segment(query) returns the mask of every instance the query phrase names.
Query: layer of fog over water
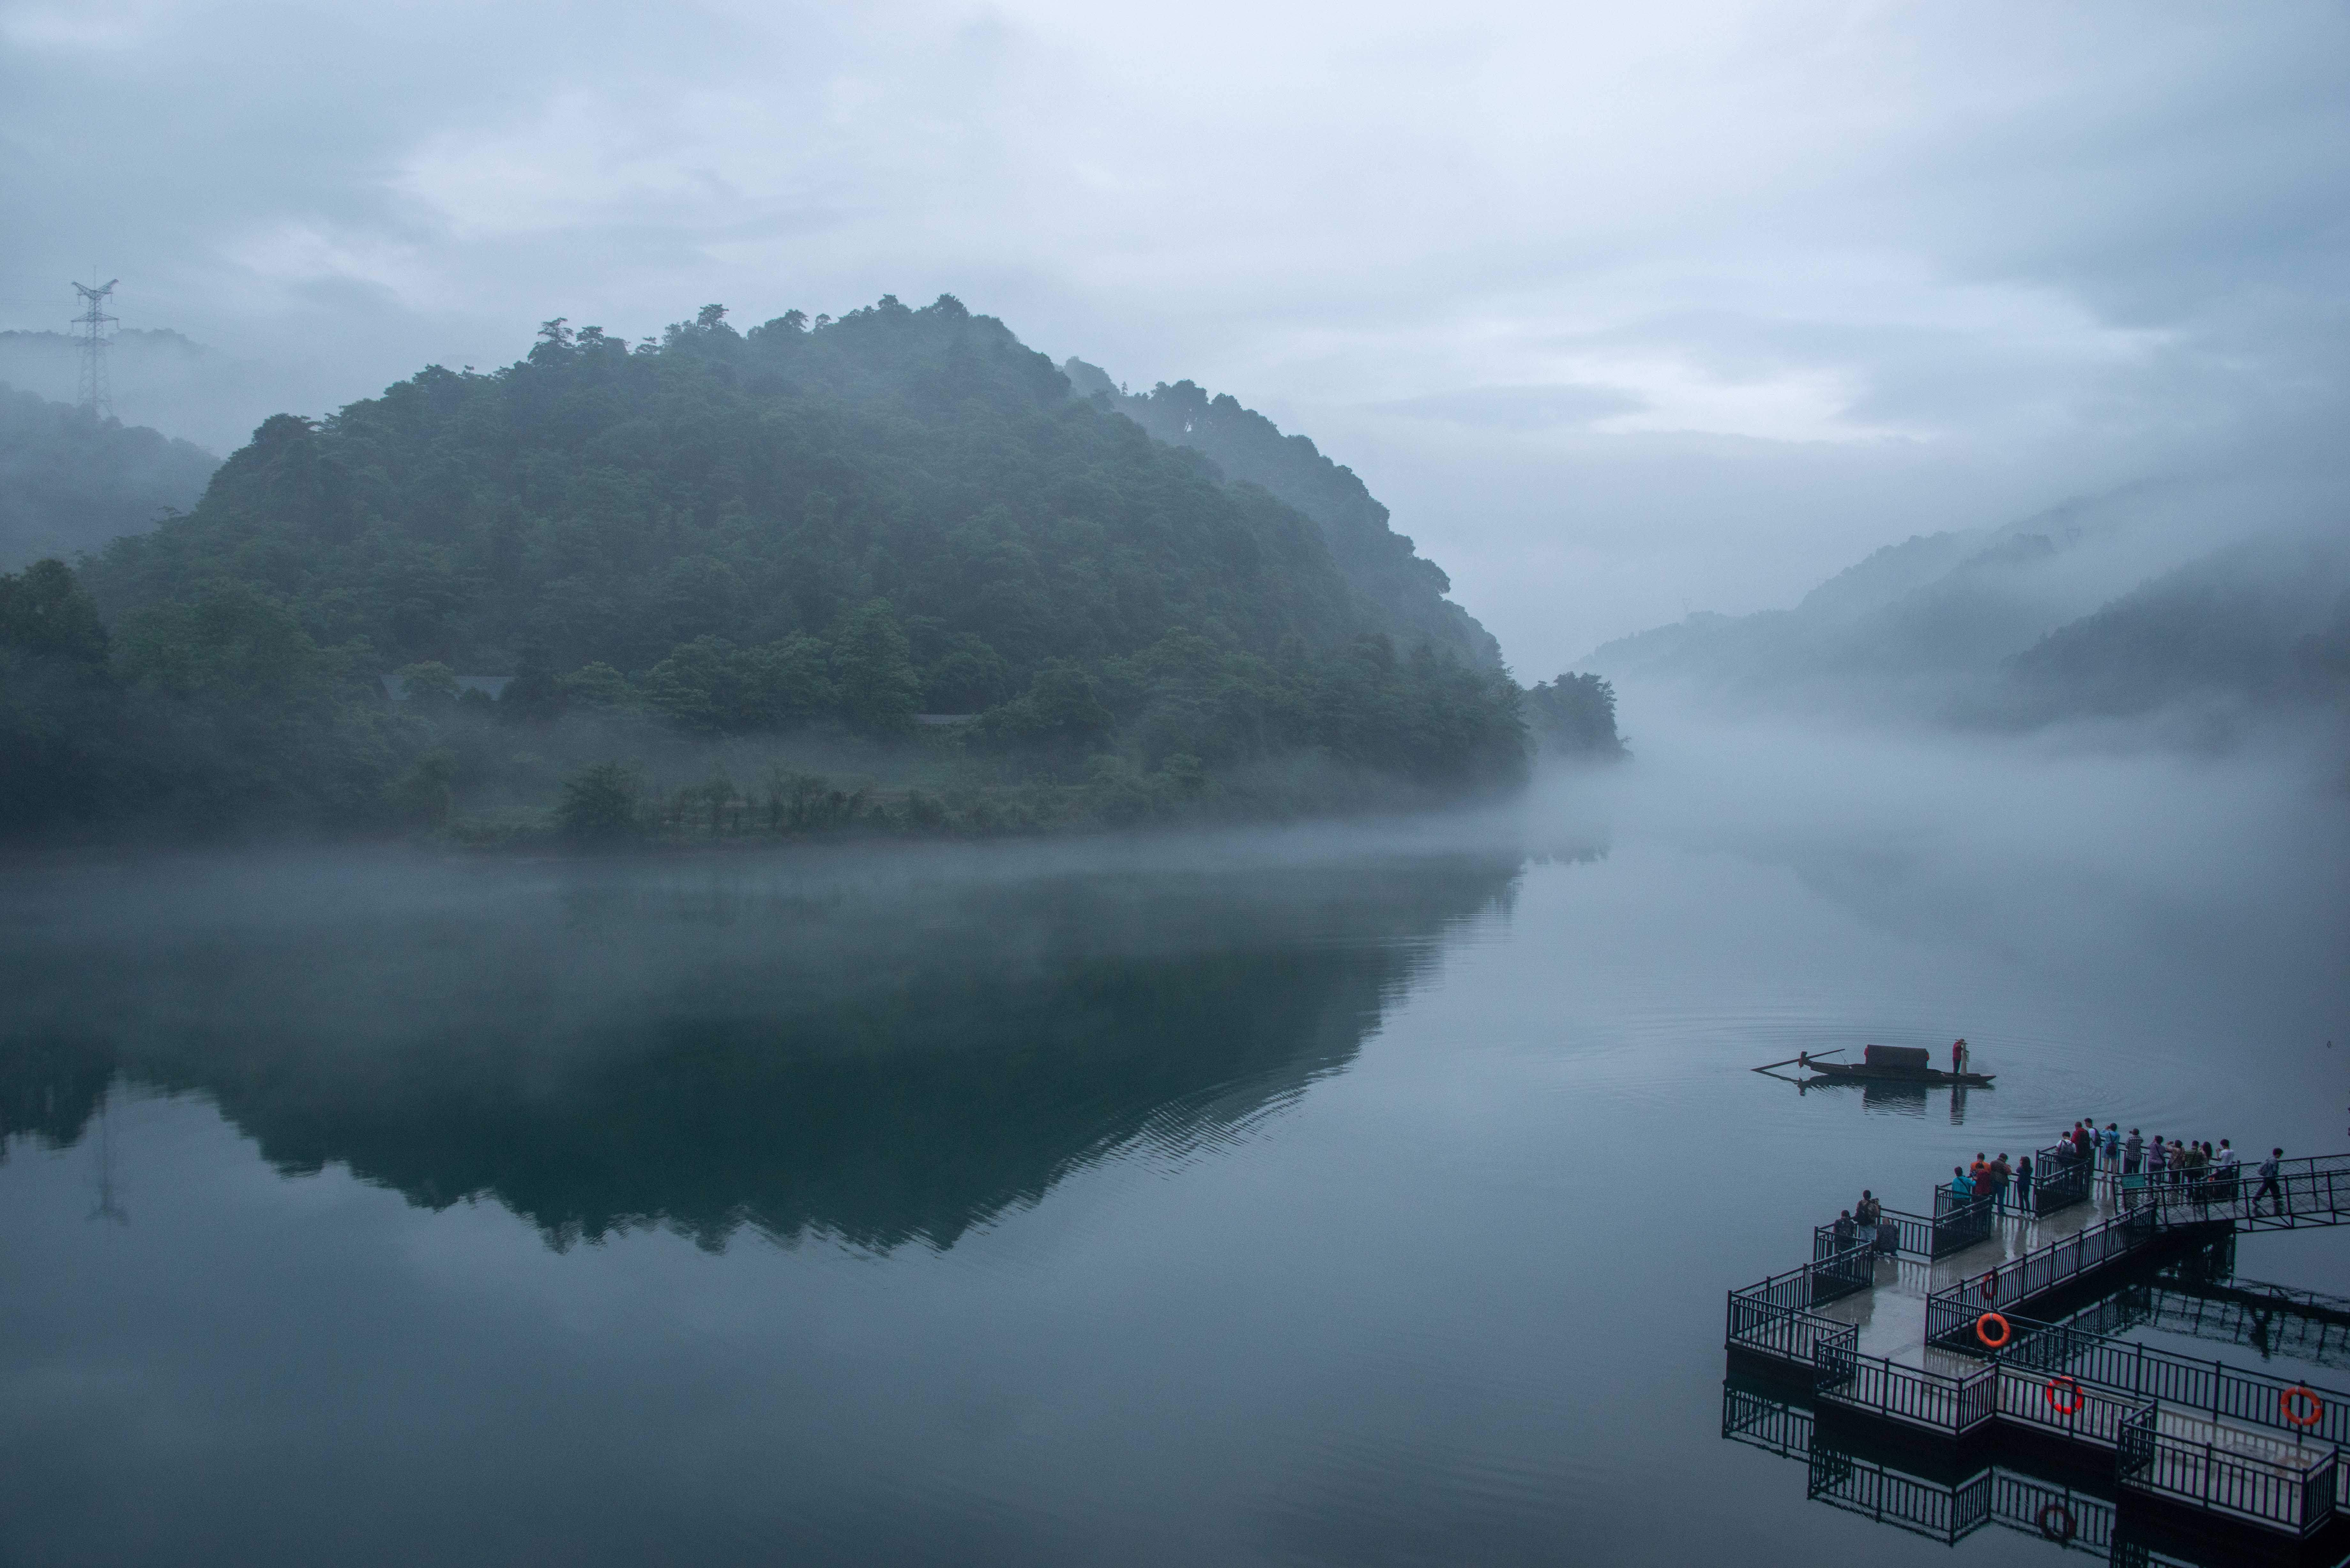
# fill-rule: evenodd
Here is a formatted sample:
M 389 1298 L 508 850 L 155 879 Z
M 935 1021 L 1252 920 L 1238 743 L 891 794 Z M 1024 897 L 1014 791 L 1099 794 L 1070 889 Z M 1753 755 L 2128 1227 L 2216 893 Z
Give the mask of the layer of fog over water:
M 1527 800 L 1478 819 L 1045 846 L 887 847 L 632 861 L 446 859 L 382 850 L 19 867 L 1 889 L 1 1238 L 14 1286 L 0 1298 L 0 1534 L 26 1562 L 1612 1563 L 1946 1562 L 1946 1548 L 1806 1501 L 1804 1466 L 1721 1439 L 1723 1292 L 1805 1259 L 1811 1228 L 1868 1188 L 1910 1210 L 1955 1160 L 2035 1147 L 2080 1115 L 2300 1153 L 2350 1147 L 2350 848 L 2340 803 L 2266 758 L 2197 761 L 2031 742 L 1685 724 L 1634 697 L 1632 764 L 1547 781 Z M 1965 1033 L 1996 1089 L 1900 1100 L 1795 1089 L 1745 1070 L 1802 1048 L 1947 1043 Z M 2350 1291 L 2350 1245 L 2323 1231 L 2246 1241 L 2244 1274 Z M 1993 1529 L 1956 1549 L 1973 1562 L 2060 1561 L 2056 1547 Z

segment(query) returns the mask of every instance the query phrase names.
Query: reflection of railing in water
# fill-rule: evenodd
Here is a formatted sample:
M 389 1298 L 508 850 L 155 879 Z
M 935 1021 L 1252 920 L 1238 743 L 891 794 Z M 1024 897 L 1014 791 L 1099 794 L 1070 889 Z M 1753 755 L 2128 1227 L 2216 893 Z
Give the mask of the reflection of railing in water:
M 2054 1480 L 2003 1461 L 1962 1469 L 1952 1479 L 1935 1479 L 1856 1451 L 1819 1433 L 1814 1412 L 1801 1404 L 1731 1382 L 1724 1384 L 1722 1435 L 1726 1439 L 1805 1463 L 1807 1495 L 1814 1500 L 1950 1545 L 1988 1523 L 2104 1559 L 2149 1568 L 2199 1568 L 2195 1559 L 2176 1556 L 2124 1534 L 2113 1499 Z
M 1783 1399 L 1772 1397 L 1755 1390 L 1741 1387 L 1734 1382 L 1724 1382 L 1723 1438 L 1749 1444 L 1785 1457 L 1805 1457 L 1811 1452 L 1815 1425 L 1812 1411 Z
M 2064 1319 L 2064 1325 L 2108 1336 L 2146 1324 L 2176 1334 L 2251 1348 L 2263 1358 L 2282 1355 L 2311 1365 L 2338 1369 L 2350 1368 L 2350 1300 L 2260 1282 L 2159 1281 L 2131 1284 Z
M 2148 1566 L 2180 1562 L 2137 1546 L 2126 1557 L 2116 1552 L 2116 1510 L 2109 1501 L 2002 1467 L 1991 1468 L 1990 1514 L 1992 1521 L 2063 1546 L 2116 1561 Z
M 1991 1474 L 1987 1469 L 1955 1487 L 1939 1484 L 1831 1448 L 1815 1446 L 1807 1461 L 1807 1496 L 1830 1505 L 1952 1545 L 1991 1519 Z

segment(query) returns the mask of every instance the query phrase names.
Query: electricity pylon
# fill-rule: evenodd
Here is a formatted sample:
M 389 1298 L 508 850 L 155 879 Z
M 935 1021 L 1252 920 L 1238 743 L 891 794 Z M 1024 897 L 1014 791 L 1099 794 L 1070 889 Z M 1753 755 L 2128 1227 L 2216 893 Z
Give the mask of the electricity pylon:
M 84 315 L 72 319 L 81 328 L 81 363 L 78 402 L 99 417 L 110 417 L 113 413 L 106 354 L 109 340 L 103 335 L 106 325 L 119 325 L 119 319 L 104 313 L 103 306 L 119 282 L 117 278 L 102 286 L 73 284 L 87 304 Z

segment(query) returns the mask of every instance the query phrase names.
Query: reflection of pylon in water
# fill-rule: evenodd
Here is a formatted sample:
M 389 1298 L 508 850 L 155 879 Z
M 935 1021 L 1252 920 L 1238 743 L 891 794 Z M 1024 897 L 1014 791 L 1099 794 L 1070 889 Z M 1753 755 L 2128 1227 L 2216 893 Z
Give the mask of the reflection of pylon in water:
M 119 1202 L 114 1176 L 109 1109 L 111 1095 L 110 1088 L 100 1096 L 98 1107 L 97 1172 L 97 1202 L 88 1218 L 91 1220 L 106 1219 L 127 1226 L 130 1217 Z

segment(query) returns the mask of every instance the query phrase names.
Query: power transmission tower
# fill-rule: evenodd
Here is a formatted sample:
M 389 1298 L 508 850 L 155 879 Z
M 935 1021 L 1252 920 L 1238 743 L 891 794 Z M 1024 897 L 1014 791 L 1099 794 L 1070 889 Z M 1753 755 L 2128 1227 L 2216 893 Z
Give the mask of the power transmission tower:
M 103 306 L 119 282 L 116 278 L 100 286 L 73 284 L 87 304 L 84 315 L 72 319 L 81 328 L 81 365 L 78 401 L 99 417 L 110 417 L 113 412 L 106 353 L 110 340 L 103 335 L 106 325 L 119 325 L 119 319 L 104 313 Z

